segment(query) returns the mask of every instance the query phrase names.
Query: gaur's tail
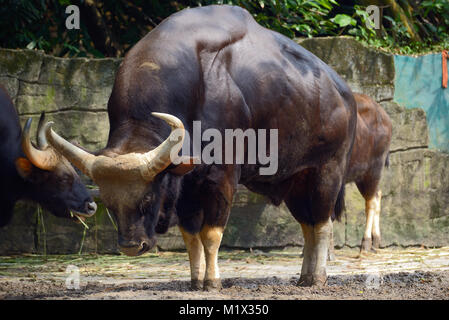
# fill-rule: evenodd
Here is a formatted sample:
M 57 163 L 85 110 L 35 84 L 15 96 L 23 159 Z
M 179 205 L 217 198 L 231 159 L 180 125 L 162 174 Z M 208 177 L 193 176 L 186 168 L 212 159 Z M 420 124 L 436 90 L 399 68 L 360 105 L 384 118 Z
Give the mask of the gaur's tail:
M 385 167 L 388 168 L 389 168 L 390 163 L 389 158 L 390 153 L 388 152 L 385 163 Z
M 337 200 L 335 205 L 335 209 L 331 217 L 331 218 L 333 222 L 336 218 L 338 222 L 339 221 L 343 212 L 345 209 L 345 184 L 343 181 L 341 188 L 337 197 Z

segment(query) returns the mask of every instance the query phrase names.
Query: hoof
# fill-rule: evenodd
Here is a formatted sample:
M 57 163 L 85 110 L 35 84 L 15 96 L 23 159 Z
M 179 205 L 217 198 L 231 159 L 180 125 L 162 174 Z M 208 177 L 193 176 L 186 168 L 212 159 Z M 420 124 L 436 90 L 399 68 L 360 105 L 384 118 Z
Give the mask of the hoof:
M 301 275 L 299 281 L 298 279 L 297 285 L 303 287 L 307 287 L 312 286 L 313 282 L 313 276 L 309 274 L 307 275 Z
M 204 291 L 218 291 L 222 289 L 221 279 L 214 279 L 212 280 L 205 280 L 204 283 Z
M 361 248 L 360 252 L 369 252 L 371 250 L 372 246 L 372 242 L 371 238 L 364 238 L 362 239 Z
M 310 275 L 301 275 L 301 276 L 297 284 L 297 285 L 302 287 L 319 286 L 325 286 L 327 283 L 327 276 L 325 275 L 312 275 L 308 274 Z
M 201 280 L 191 280 L 191 290 L 195 291 L 202 290 L 203 288 L 203 281 Z
M 380 248 L 381 238 L 377 236 L 373 236 L 372 241 L 372 246 L 374 249 L 378 249 Z
M 315 286 L 321 287 L 322 286 L 326 286 L 327 284 L 327 275 L 314 275 L 313 277 L 313 281 L 312 285 Z

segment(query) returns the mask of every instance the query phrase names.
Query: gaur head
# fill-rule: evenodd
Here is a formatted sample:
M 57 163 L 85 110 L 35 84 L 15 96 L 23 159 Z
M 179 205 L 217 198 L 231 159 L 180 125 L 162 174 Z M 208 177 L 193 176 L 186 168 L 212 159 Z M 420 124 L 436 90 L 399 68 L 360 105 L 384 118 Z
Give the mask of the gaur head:
M 27 197 L 36 202 L 56 216 L 77 219 L 71 213 L 83 219 L 91 216 L 96 212 L 97 206 L 90 194 L 69 161 L 49 144 L 46 139 L 43 125 L 45 116 L 43 112 L 38 125 L 37 138 L 37 147 L 30 141 L 30 129 L 32 118 L 29 118 L 23 128 L 21 140 L 21 146 L 25 157 L 20 157 L 15 160 L 15 164 L 17 171 L 26 183 Z
M 168 168 L 172 163 L 171 159 L 175 159 L 181 149 L 185 133 L 182 121 L 171 115 L 160 113 L 151 113 L 155 116 L 162 119 L 170 125 L 172 130 L 168 138 L 155 148 L 145 153 L 110 154 L 97 156 L 87 152 L 63 139 L 52 130 L 50 122 L 45 125 L 46 137 L 50 144 L 87 175 L 99 186 L 100 197 L 105 205 L 113 212 L 118 224 L 118 235 L 120 250 L 127 255 L 134 256 L 144 253 L 153 247 L 156 243 L 155 233 L 163 233 L 172 224 L 174 207 L 177 195 L 169 193 L 180 184 L 180 180 L 177 176 L 184 174 L 193 169 L 193 163 L 185 161 L 173 168 Z M 167 174 L 169 170 L 175 174 Z

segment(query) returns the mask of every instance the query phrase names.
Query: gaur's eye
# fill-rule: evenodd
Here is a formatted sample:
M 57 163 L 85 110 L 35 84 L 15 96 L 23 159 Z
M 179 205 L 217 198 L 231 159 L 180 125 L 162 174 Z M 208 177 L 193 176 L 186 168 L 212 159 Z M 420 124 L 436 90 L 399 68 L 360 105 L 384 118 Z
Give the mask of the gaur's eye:
M 70 176 L 65 174 L 66 175 L 64 175 L 60 178 L 60 182 L 63 184 L 69 184 L 71 182 L 71 178 Z

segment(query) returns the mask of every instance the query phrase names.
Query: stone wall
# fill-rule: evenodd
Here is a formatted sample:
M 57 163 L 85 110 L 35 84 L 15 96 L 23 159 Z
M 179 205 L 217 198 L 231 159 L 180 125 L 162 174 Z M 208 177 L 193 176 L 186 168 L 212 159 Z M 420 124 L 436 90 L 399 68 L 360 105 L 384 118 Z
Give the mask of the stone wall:
M 449 155 L 428 148 L 428 131 L 425 112 L 420 109 L 406 109 L 393 102 L 395 69 L 393 56 L 367 48 L 349 37 L 308 39 L 301 41 L 301 45 L 314 53 L 344 77 L 354 91 L 368 94 L 380 102 L 392 118 L 394 126 L 390 160 L 390 168 L 386 170 L 382 180 L 383 202 L 381 221 L 381 230 L 383 234 L 383 246 L 398 245 L 417 245 L 440 246 L 449 245 Z M 107 140 L 108 128 L 106 105 L 120 59 L 62 59 L 49 56 L 37 51 L 0 49 L 0 82 L 6 85 L 13 98 L 23 124 L 28 117 L 37 118 L 42 110 L 46 110 L 49 119 L 54 120 L 56 130 L 69 139 L 76 140 L 87 149 L 94 150 L 103 147 Z M 89 229 L 85 231 L 82 226 L 44 212 L 43 219 L 38 219 L 37 209 L 33 204 L 18 203 L 12 224 L 0 230 L 0 253 L 25 252 L 68 253 L 78 252 L 82 244 L 82 252 L 117 253 L 117 234 L 105 209 L 102 205 L 95 216 L 88 221 Z M 263 198 L 241 187 L 236 195 L 229 223 L 222 244 L 227 247 L 252 248 L 265 248 L 303 245 L 303 240 L 299 224 L 293 219 L 284 205 L 275 208 Z M 346 199 L 347 209 L 340 222 L 335 223 L 335 245 L 359 246 L 364 227 L 364 202 L 354 185 L 348 185 Z M 182 239 L 176 228 L 172 228 L 168 234 L 160 237 L 158 244 L 161 249 L 184 249 Z
M 46 55 L 39 51 L 0 49 L 0 83 L 6 86 L 13 100 L 23 124 L 29 116 L 34 118 L 31 130 L 34 133 L 41 112 L 45 109 L 48 119 L 55 121 L 55 130 L 64 134 L 67 139 L 75 139 L 88 149 L 94 150 L 102 148 L 106 144 L 109 127 L 107 112 L 107 101 L 111 92 L 116 70 L 120 63 L 121 59 L 87 59 L 83 58 L 71 59 L 58 58 Z

